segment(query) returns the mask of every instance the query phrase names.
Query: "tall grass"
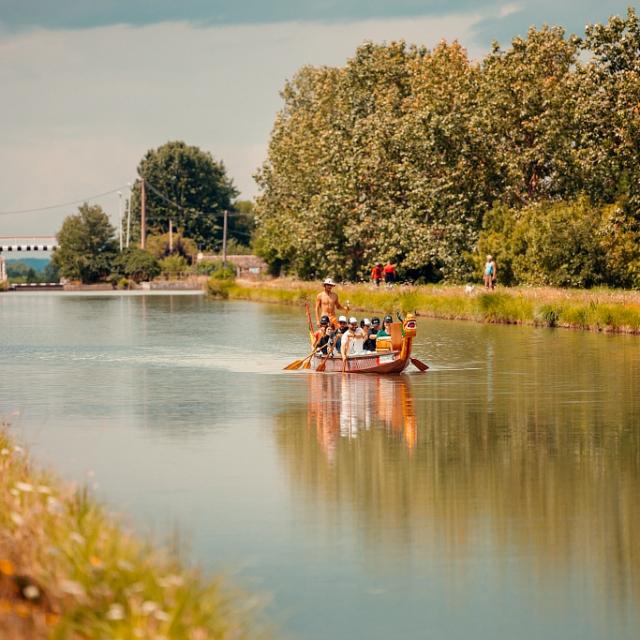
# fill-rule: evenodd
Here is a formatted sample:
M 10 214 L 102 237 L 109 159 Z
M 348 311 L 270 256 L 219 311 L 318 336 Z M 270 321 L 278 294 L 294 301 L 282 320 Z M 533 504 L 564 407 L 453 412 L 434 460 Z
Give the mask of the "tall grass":
M 205 580 L 194 570 L 186 569 L 173 553 L 162 551 L 128 533 L 84 490 L 76 490 L 33 467 L 24 451 L 10 440 L 4 427 L 0 425 L 0 637 L 69 639 L 74 638 L 155 638 L 195 640 L 209 638 L 256 638 L 256 630 L 251 628 L 253 615 L 249 610 L 249 600 L 227 590 L 216 580 Z
M 365 284 L 339 286 L 336 290 L 343 304 L 348 302 L 351 309 L 370 315 L 395 312 L 416 312 L 420 315 L 437 318 L 474 320 L 479 322 L 525 324 L 616 332 L 640 333 L 640 294 L 628 291 L 592 290 L 567 290 L 551 288 L 505 288 L 489 292 L 461 287 L 436 285 L 414 286 L 397 286 L 389 289 Z M 307 301 L 313 306 L 317 294 L 322 288 L 322 284 L 281 279 L 263 283 L 236 282 L 228 291 L 231 298 L 299 305 Z

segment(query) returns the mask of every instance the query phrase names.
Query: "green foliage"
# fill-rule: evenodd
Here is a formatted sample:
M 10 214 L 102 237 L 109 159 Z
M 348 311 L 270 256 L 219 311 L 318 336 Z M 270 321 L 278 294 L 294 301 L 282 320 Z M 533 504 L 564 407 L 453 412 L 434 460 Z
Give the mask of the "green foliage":
M 168 233 L 160 235 L 152 235 L 146 238 L 146 250 L 150 252 L 158 261 L 172 254 L 181 255 L 190 265 L 195 261 L 198 251 L 196 243 L 192 240 L 184 237 L 179 233 L 173 233 L 171 239 Z
M 135 282 L 150 281 L 160 273 L 160 265 L 154 256 L 148 251 L 135 247 L 130 247 L 121 252 L 114 261 L 113 269 L 115 277 L 125 276 Z
M 236 271 L 233 265 L 228 264 L 225 268 L 221 260 L 214 261 L 199 262 L 196 268 L 196 272 L 203 275 L 209 275 L 211 278 L 221 280 L 234 280 L 236 276 Z
M 207 281 L 207 294 L 213 298 L 225 299 L 229 298 L 229 293 L 233 285 L 233 279 L 225 279 L 213 276 Z
M 57 264 L 52 260 L 45 266 L 45 267 L 42 273 L 42 280 L 45 282 L 59 282 L 60 278 L 60 270 Z
M 410 279 L 462 281 L 482 269 L 486 252 L 495 255 L 500 283 L 532 283 L 571 286 L 617 285 L 640 286 L 638 239 L 640 206 L 640 26 L 636 12 L 630 8 L 625 18 L 612 17 L 606 25 L 588 26 L 584 42 L 556 27 L 534 28 L 503 50 L 498 44 L 479 64 L 471 63 L 460 45 L 442 43 L 431 51 L 399 42 L 383 45 L 363 44 L 342 68 L 302 68 L 283 89 L 283 106 L 274 123 L 267 159 L 255 176 L 262 191 L 256 202 L 256 251 L 268 264 L 272 274 L 289 273 L 308 279 L 328 275 L 352 281 L 366 277 L 373 262 L 391 259 Z
M 159 261 L 160 271 L 165 275 L 171 277 L 175 277 L 183 274 L 189 270 L 189 264 L 183 256 L 177 254 L 173 254 Z
M 79 207 L 78 214 L 69 216 L 64 220 L 61 230 L 57 233 L 58 247 L 54 252 L 52 260 L 59 269 L 62 277 L 87 283 L 96 282 L 107 277 L 111 271 L 112 263 L 116 255 L 116 243 L 114 237 L 114 231 L 106 214 L 100 206 L 91 206 L 85 203 Z
M 147 183 L 147 228 L 152 235 L 167 233 L 170 220 L 187 237 L 192 239 L 200 248 L 212 250 L 222 237 L 222 211 L 231 209 L 231 203 L 237 192 L 222 162 L 215 161 L 210 153 L 180 141 L 170 141 L 157 149 L 149 150 L 138 166 L 138 172 Z M 140 217 L 140 180 L 134 184 L 132 196 L 132 212 L 137 221 Z
M 255 221 L 254 202 L 247 200 L 236 200 L 228 218 L 228 245 L 233 243 L 239 247 L 248 247 L 251 243 L 253 234 L 255 230 Z M 232 253 L 242 253 L 242 250 L 236 250 Z M 228 254 L 232 252 L 228 248 Z
M 490 253 L 497 259 L 499 281 L 504 284 L 547 285 L 569 287 L 591 287 L 603 284 L 640 287 L 640 225 L 634 216 L 628 215 L 623 205 L 593 206 L 585 196 L 575 200 L 562 202 L 544 202 L 521 209 L 509 209 L 503 205 L 497 206 L 486 213 L 474 263 L 478 271 L 482 269 L 485 254 Z

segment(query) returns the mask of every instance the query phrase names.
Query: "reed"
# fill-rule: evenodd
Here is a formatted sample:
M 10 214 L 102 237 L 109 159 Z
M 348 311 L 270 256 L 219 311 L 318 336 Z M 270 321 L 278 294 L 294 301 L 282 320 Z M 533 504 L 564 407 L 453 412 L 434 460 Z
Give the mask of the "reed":
M 389 289 L 368 284 L 345 284 L 336 289 L 343 304 L 348 301 L 352 310 L 369 315 L 390 313 L 395 311 L 416 312 L 420 315 L 434 318 L 471 320 L 480 322 L 536 325 L 611 332 L 640 333 L 640 294 L 636 292 L 600 288 L 591 290 L 572 290 L 552 288 L 502 288 L 489 292 L 479 288 L 438 285 L 411 286 L 401 285 Z M 278 279 L 273 281 L 256 283 L 237 280 L 228 290 L 230 298 L 297 305 L 306 301 L 313 302 L 318 291 L 322 289 L 321 283 L 302 282 L 288 279 Z
M 227 589 L 219 580 L 203 579 L 196 570 L 185 568 L 175 552 L 163 551 L 129 533 L 92 498 L 86 489 L 77 490 L 33 466 L 25 452 L 13 443 L 4 426 L 0 426 L 0 637 L 23 638 L 168 638 L 196 640 L 207 638 L 240 638 L 257 637 L 248 598 Z

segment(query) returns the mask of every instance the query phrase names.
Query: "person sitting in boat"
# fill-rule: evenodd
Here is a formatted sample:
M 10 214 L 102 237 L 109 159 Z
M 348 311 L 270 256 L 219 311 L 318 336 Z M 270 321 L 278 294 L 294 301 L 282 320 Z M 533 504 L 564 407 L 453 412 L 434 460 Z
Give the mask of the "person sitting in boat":
M 370 320 L 368 327 L 365 321 L 365 331 L 366 337 L 363 346 L 363 351 L 376 351 L 376 342 L 378 331 L 380 327 L 380 318 L 375 317 Z
M 391 315 L 386 315 L 384 319 L 382 327 L 378 333 L 376 337 L 390 337 L 389 325 L 394 321 Z
M 363 345 L 365 337 L 365 333 L 358 325 L 358 320 L 354 317 L 350 317 L 348 329 L 342 336 L 340 351 L 343 359 L 351 355 L 359 354 L 363 352 Z
M 349 328 L 346 316 L 340 316 L 338 319 L 338 326 L 335 332 L 335 346 L 337 351 L 340 352 L 341 346 L 341 342 L 343 334 L 347 332 Z
M 320 325 L 318 330 L 314 334 L 314 344 L 316 349 L 321 348 L 322 353 L 326 355 L 327 353 L 327 347 L 333 332 L 331 328 L 329 316 L 323 315 L 320 319 Z

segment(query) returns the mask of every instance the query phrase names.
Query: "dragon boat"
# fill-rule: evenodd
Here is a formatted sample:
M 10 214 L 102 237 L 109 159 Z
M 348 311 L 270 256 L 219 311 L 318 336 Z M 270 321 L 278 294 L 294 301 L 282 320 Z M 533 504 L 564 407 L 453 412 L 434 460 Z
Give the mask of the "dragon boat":
M 377 339 L 377 348 L 375 352 L 366 352 L 349 355 L 344 362 L 339 353 L 331 353 L 325 354 L 318 352 L 311 357 L 310 366 L 311 370 L 330 372 L 363 373 L 392 374 L 401 373 L 411 362 L 422 371 L 429 367 L 411 356 L 413 338 L 416 336 L 416 320 L 414 314 L 408 314 L 402 322 L 394 322 L 389 325 L 389 337 L 382 337 Z

